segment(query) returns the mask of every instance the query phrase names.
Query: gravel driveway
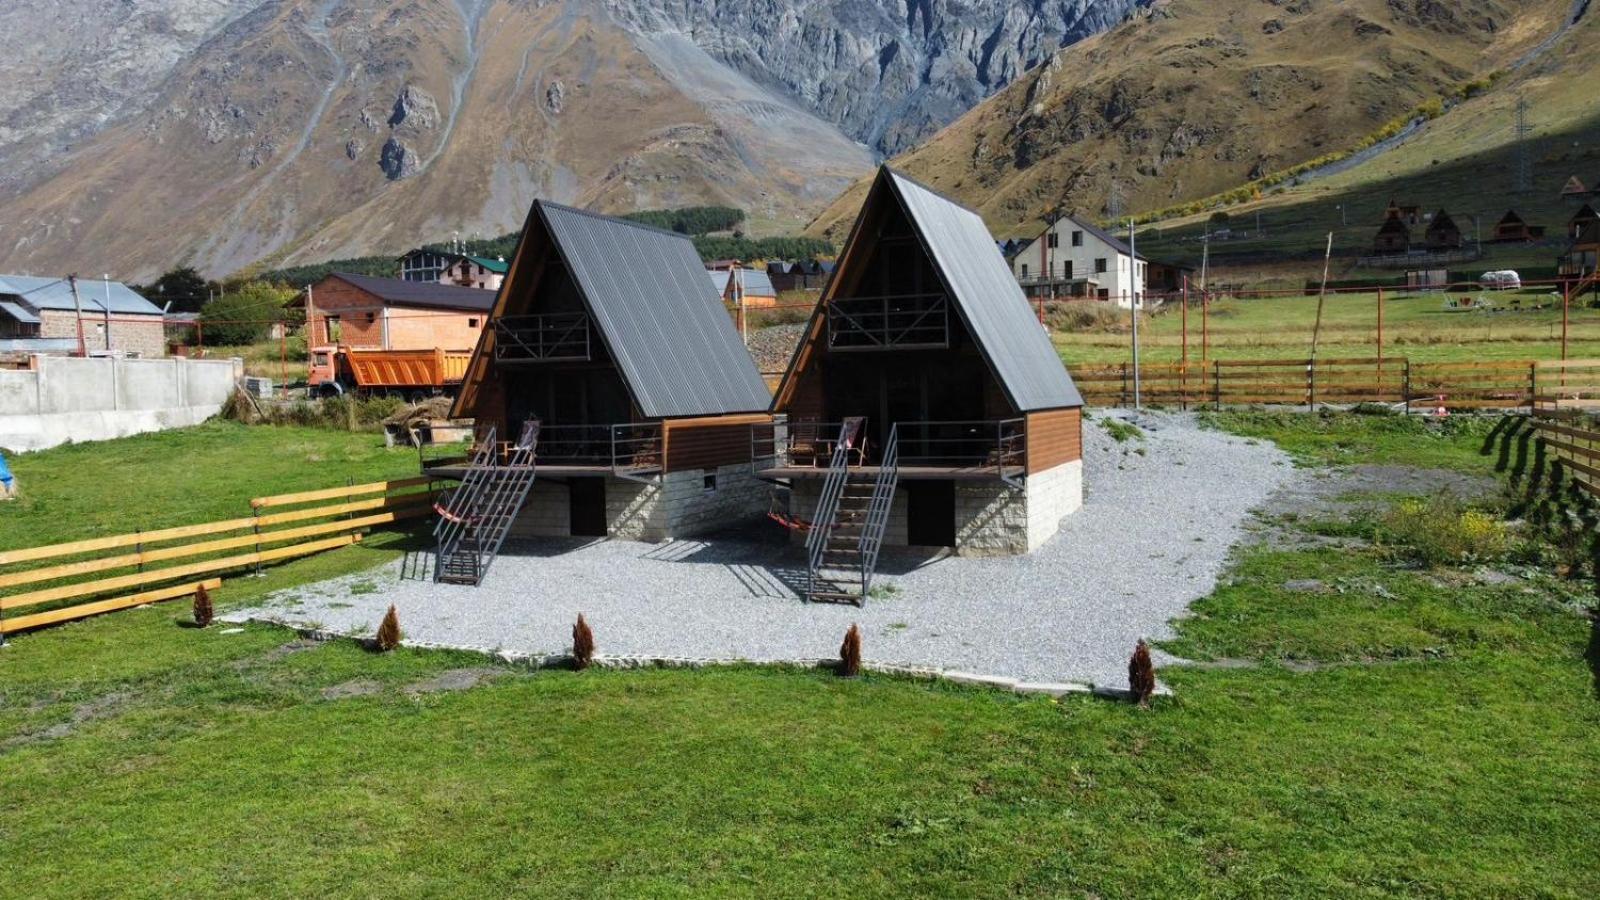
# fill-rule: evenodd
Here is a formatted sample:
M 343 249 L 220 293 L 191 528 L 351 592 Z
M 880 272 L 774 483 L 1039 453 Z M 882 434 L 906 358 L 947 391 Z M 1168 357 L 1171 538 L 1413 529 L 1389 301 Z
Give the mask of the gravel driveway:
M 1117 443 L 1098 425 L 1085 426 L 1085 506 L 1064 521 L 1061 533 L 1029 557 L 917 560 L 884 556 L 882 582 L 894 586 L 888 597 L 870 599 L 865 608 L 802 603 L 790 587 L 804 563 L 781 539 L 680 540 L 656 545 L 619 541 L 547 542 L 511 550 L 497 560 L 484 584 L 476 589 L 402 580 L 400 564 L 275 594 L 242 615 L 344 632 L 371 630 L 392 601 L 408 638 L 421 642 L 556 655 L 569 646 L 571 624 L 581 610 L 592 624 L 600 654 L 732 658 L 767 661 L 834 657 L 845 628 L 859 622 L 867 660 L 1041 681 L 1078 681 L 1113 687 L 1126 686 L 1126 661 L 1138 637 L 1169 637 L 1169 622 L 1212 589 L 1252 510 L 1298 475 L 1276 447 L 1201 429 L 1187 415 L 1109 413 L 1138 423 L 1146 436 Z

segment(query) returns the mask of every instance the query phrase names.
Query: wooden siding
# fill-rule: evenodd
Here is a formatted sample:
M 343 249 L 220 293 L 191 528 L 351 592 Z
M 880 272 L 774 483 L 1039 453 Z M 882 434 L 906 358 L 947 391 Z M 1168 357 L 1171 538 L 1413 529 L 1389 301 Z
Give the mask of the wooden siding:
M 1057 466 L 1082 459 L 1081 408 L 1071 408 L 1027 413 L 1027 469 L 1029 474 L 1046 471 Z
M 720 466 L 750 462 L 751 426 L 771 422 L 768 414 L 750 414 L 667 420 L 663 423 L 665 450 L 665 471 L 669 472 L 699 469 L 715 469 Z

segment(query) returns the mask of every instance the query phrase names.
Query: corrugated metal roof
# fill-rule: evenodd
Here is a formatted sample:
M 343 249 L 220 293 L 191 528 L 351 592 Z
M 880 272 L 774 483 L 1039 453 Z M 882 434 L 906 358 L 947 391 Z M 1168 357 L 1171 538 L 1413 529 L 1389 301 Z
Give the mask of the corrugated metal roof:
M 479 256 L 468 255 L 466 258 L 486 269 L 488 271 L 499 274 L 505 274 L 509 269 L 509 263 L 502 259 L 491 258 Z
M 691 240 L 685 236 L 544 201 L 536 201 L 535 209 L 583 294 L 622 375 L 644 415 L 655 418 L 766 411 L 771 395 L 747 350 L 743 346 Z
M 0 311 L 17 322 L 27 324 L 37 324 L 41 321 L 38 316 L 16 302 L 0 300 Z
M 337 278 L 362 289 L 394 305 L 475 312 L 487 312 L 493 307 L 496 295 L 494 291 L 433 282 L 420 282 L 336 272 L 326 277 Z
M 776 297 L 776 292 L 767 272 L 746 268 L 741 270 L 743 274 L 743 283 L 746 296 Z M 707 273 L 710 277 L 714 288 L 719 295 L 726 297 L 731 270 L 712 270 Z
M 878 178 L 893 188 L 985 358 L 1018 410 L 1027 411 L 1083 405 L 1081 397 L 980 215 L 885 165 Z
M 111 313 L 135 315 L 161 315 L 161 309 L 120 282 L 95 279 L 78 278 L 78 290 L 84 312 L 105 313 L 108 305 Z M 72 311 L 76 308 L 68 279 L 12 275 L 0 275 L 0 295 L 20 298 L 21 304 L 33 310 L 47 309 Z

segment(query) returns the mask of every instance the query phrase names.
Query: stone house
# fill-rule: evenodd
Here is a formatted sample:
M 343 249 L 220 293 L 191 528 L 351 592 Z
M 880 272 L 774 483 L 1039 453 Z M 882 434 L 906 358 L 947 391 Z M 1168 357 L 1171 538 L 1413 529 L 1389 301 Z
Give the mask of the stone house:
M 148 358 L 165 356 L 166 344 L 162 310 L 118 281 L 78 279 L 76 299 L 69 279 L 10 275 L 0 275 L 0 344 L 4 349 L 52 353 L 78 353 L 80 333 L 83 352 L 90 354 L 102 353 Z
M 476 420 L 480 448 L 492 427 L 498 440 L 514 440 L 530 420 L 538 422 L 532 488 L 510 527 L 512 538 L 586 536 L 656 541 L 704 533 L 763 516 L 769 497 L 768 487 L 752 473 L 749 426 L 769 421 L 770 392 L 744 347 L 689 237 L 548 202 L 534 202 L 518 248 L 451 415 Z M 443 477 L 466 477 L 465 469 L 440 469 Z

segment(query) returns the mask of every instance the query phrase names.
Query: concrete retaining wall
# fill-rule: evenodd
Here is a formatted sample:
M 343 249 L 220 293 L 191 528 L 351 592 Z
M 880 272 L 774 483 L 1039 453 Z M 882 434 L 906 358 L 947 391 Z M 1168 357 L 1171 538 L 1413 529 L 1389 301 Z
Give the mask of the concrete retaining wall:
M 18 452 L 42 449 L 65 443 L 110 439 L 138 433 L 198 424 L 218 412 L 244 370 L 240 360 L 139 359 L 83 358 L 39 356 L 33 371 L 0 371 L 0 448 Z

